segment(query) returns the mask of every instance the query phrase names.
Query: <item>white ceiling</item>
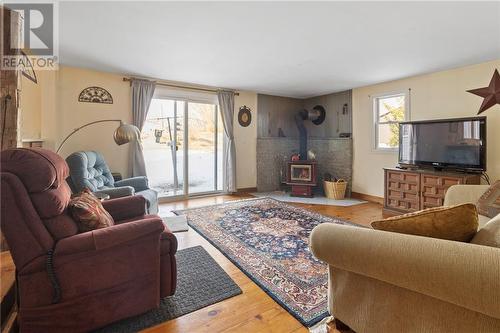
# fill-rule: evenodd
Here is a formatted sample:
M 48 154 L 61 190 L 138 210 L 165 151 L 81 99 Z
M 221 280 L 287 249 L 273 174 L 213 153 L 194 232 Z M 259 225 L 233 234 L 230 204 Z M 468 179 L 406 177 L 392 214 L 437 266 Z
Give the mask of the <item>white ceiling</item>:
M 200 3 L 174 2 L 62 2 L 59 7 L 60 57 L 62 64 L 126 74 L 297 97 L 308 97 L 376 83 L 500 58 L 500 2 L 402 2 L 398 3 L 380 2 L 273 2 L 204 2 Z

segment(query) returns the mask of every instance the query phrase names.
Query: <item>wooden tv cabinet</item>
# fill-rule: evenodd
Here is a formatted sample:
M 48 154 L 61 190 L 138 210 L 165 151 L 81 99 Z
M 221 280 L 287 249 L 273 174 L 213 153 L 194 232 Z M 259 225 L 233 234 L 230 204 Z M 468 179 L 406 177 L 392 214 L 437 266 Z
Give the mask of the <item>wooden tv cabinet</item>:
M 447 190 L 450 186 L 458 184 L 480 184 L 480 174 L 416 169 L 384 168 L 384 213 L 394 215 L 402 214 L 443 205 L 444 197 Z

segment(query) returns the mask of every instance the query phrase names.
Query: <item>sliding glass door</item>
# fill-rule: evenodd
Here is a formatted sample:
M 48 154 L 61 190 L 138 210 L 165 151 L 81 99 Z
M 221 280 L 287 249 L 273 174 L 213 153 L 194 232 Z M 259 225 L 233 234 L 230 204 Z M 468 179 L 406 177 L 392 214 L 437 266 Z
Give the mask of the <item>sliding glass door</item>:
M 208 193 L 221 190 L 222 170 L 221 160 L 222 152 L 220 143 L 222 142 L 222 128 L 219 123 L 218 107 L 213 104 L 188 102 L 188 155 L 189 160 L 188 165 L 188 172 L 189 182 L 188 193 L 193 194 Z
M 218 106 L 214 104 L 194 101 L 163 98 L 153 98 L 142 133 L 145 160 L 150 186 L 159 192 L 160 197 L 183 197 L 221 192 L 223 175 L 222 160 L 223 130 Z

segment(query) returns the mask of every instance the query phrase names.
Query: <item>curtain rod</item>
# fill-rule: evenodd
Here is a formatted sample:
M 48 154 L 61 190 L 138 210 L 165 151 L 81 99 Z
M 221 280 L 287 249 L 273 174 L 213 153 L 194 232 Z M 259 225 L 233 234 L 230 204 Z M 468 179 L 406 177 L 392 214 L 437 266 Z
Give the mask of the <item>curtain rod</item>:
M 185 89 L 201 91 L 212 92 L 217 92 L 218 90 L 219 89 L 213 88 L 204 88 L 191 86 L 176 84 L 167 83 L 163 82 L 159 82 L 154 80 L 151 81 L 155 81 L 157 85 L 169 87 Z M 129 78 L 125 77 L 124 76 L 123 81 L 130 82 L 135 78 Z M 235 96 L 239 96 L 239 92 L 234 92 Z M 141 80 L 141 78 L 137 78 L 137 79 Z

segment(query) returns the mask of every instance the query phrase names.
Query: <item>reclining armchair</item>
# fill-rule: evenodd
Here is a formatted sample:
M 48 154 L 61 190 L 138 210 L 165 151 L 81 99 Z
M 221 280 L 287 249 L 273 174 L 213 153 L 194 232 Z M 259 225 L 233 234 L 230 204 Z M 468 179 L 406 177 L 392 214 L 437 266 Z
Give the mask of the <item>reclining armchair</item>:
M 65 180 L 68 175 L 68 166 L 60 156 L 53 152 L 41 149 L 10 149 L 1 152 L 0 159 L 2 231 L 9 245 L 16 268 L 18 295 L 18 321 L 21 332 L 86 332 L 127 317 L 137 315 L 159 306 L 160 298 L 174 294 L 176 287 L 176 259 L 177 241 L 174 235 L 165 228 L 161 219 L 154 215 L 145 215 L 145 199 L 139 195 L 103 201 L 103 205 L 116 222 L 114 226 L 78 234 L 78 226 L 66 209 L 70 200 L 70 190 Z
M 148 213 L 153 214 L 158 213 L 158 209 L 157 192 L 148 186 L 148 181 L 146 177 L 136 177 L 115 181 L 108 166 L 101 153 L 94 151 L 80 151 L 72 154 L 66 158 L 70 171 L 70 176 L 68 182 L 73 193 L 77 193 L 86 188 L 97 194 L 101 193 L 109 195 L 110 198 L 116 198 L 135 195 L 141 195 L 146 199 Z
M 358 333 L 397 332 L 500 332 L 500 248 L 461 242 L 334 224 L 324 223 L 314 228 L 310 237 L 311 250 L 317 258 L 327 263 L 329 268 L 329 285 L 328 296 L 330 313 L 338 320 Z M 447 190 L 444 203 L 448 205 L 471 202 L 475 203 L 488 187 L 480 185 L 454 185 Z M 480 216 L 480 225 L 490 232 L 490 227 L 500 219 L 500 214 L 489 221 L 488 217 Z

